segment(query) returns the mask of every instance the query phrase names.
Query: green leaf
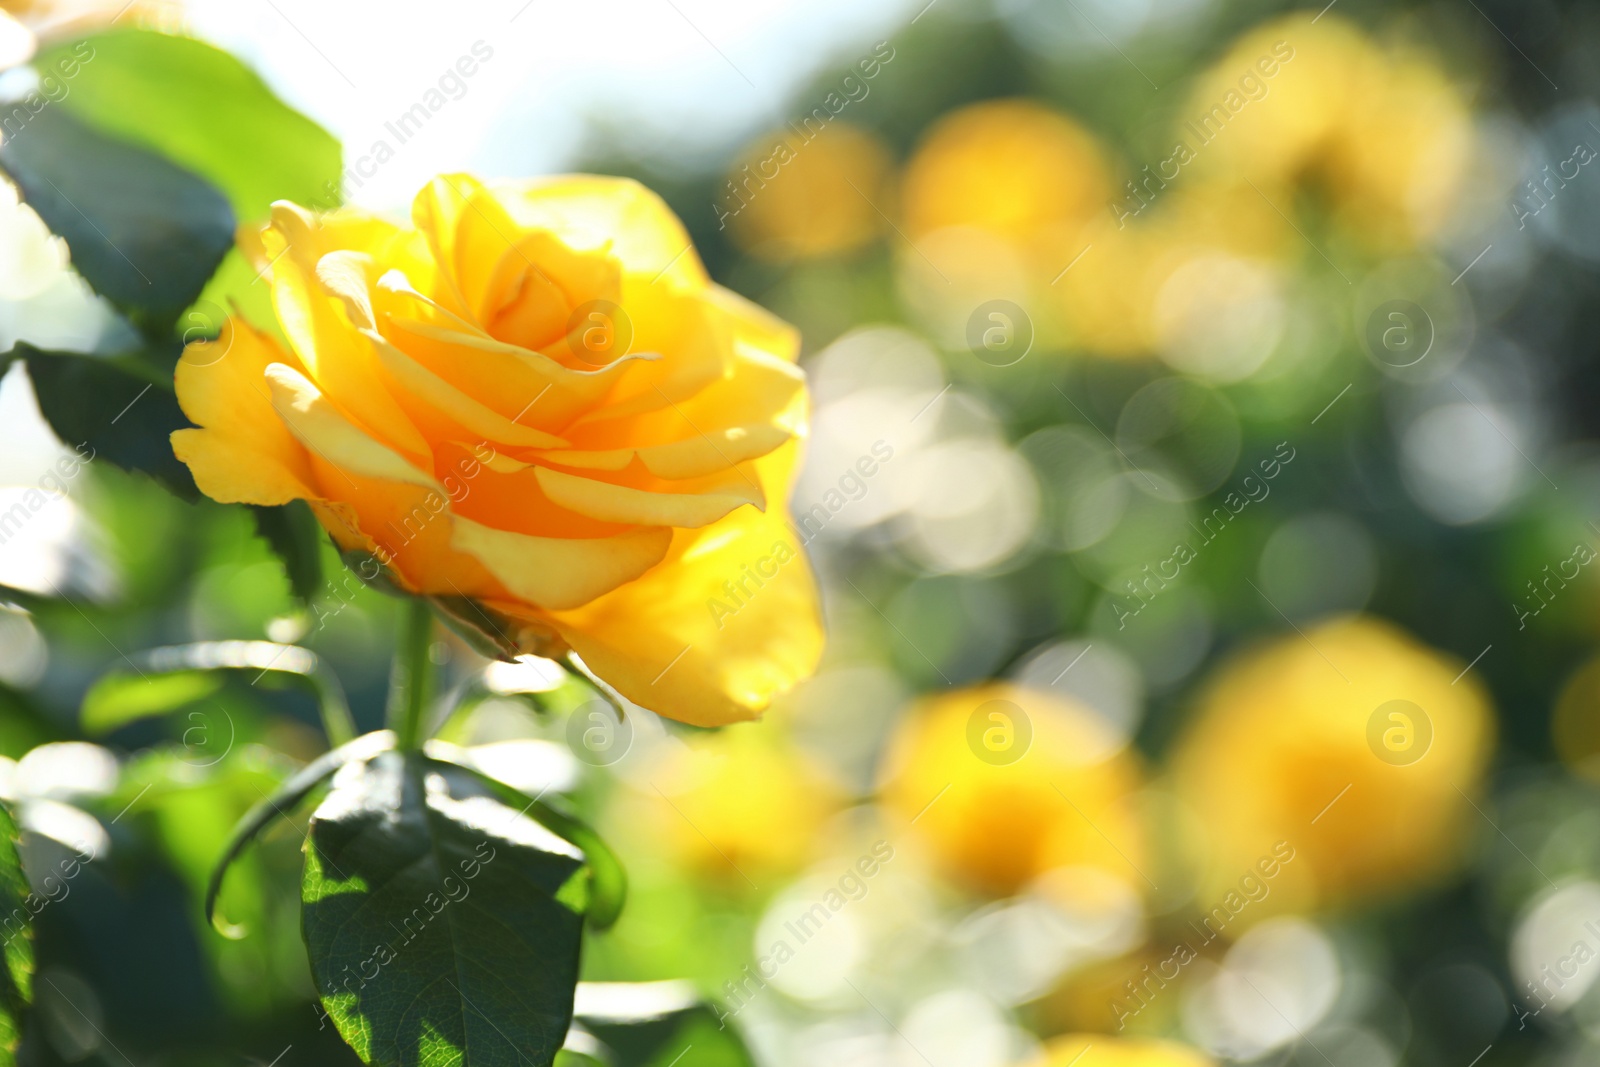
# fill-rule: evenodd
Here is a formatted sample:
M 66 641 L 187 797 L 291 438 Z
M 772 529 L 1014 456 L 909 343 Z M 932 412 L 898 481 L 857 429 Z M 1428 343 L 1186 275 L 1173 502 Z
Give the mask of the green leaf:
M 4 968 L 0 970 L 0 1067 L 11 1067 L 15 1062 L 15 1051 L 21 1036 L 21 1017 L 31 1001 L 33 958 L 31 914 L 25 902 L 32 894 L 22 869 L 17 847 L 17 828 L 8 810 L 0 804 L 0 937 L 3 941 Z
M 199 496 L 188 468 L 173 453 L 169 434 L 189 426 L 172 392 L 170 373 L 164 380 L 151 359 L 137 356 L 107 357 L 46 351 L 18 342 L 12 354 L 24 358 L 40 409 L 56 435 L 86 459 L 105 459 L 126 470 L 145 472 L 182 498 L 193 501 Z
M 595 831 L 575 816 L 550 802 L 533 797 L 465 762 L 452 760 L 450 766 L 475 778 L 503 801 L 529 815 L 545 828 L 578 847 L 588 860 L 590 879 L 590 901 L 587 920 L 599 931 L 611 927 L 619 916 L 626 899 L 627 881 L 625 870 L 620 861 Z M 430 752 L 449 752 L 470 760 L 470 751 L 452 746 L 430 747 Z
M 33 748 L 45 743 L 61 739 L 51 717 L 37 703 L 33 694 L 20 690 L 9 684 L 0 681 L 0 756 L 17 759 Z
M 256 73 L 230 54 L 196 39 L 127 27 L 43 50 L 32 64 L 42 70 L 70 60 L 83 47 L 93 48 L 93 58 L 80 64 L 69 93 L 58 105 L 96 128 L 158 152 L 222 189 L 241 220 L 262 218 L 273 200 L 288 199 L 303 204 L 328 199 L 342 173 L 340 143 L 314 122 L 282 102 Z
M 598 1058 L 612 1067 L 668 1067 L 679 1062 L 697 1067 L 754 1067 L 755 1061 L 736 1030 L 710 1005 L 698 999 L 691 984 L 683 982 L 657 982 L 649 983 L 580 983 L 576 995 L 574 1031 L 593 1038 L 602 1048 Z M 593 1056 L 581 1038 L 568 1041 L 573 1050 Z M 682 1058 L 690 1047 L 695 1051 L 693 1057 Z
M 233 243 L 235 217 L 226 199 L 207 181 L 155 154 L 87 126 L 60 108 L 47 108 L 0 145 L 0 166 L 14 179 L 24 199 L 52 231 L 66 241 L 73 264 L 93 288 L 117 306 L 150 337 L 169 337 L 180 314 L 196 301 Z
M 260 832 L 278 817 L 285 817 L 319 785 L 348 762 L 368 759 L 391 748 L 394 742 L 393 732 L 385 730 L 364 735 L 325 753 L 292 775 L 269 797 L 254 805 L 237 824 L 221 857 L 214 866 L 204 899 L 204 914 L 207 922 L 215 925 L 215 907 L 228 869 Z M 231 927 L 222 931 L 229 936 L 241 936 L 243 932 Z
M 46 49 L 33 64 L 43 71 L 83 57 L 85 47 L 93 50 L 92 59 L 79 63 L 68 94 L 58 105 L 94 127 L 157 152 L 210 181 L 226 196 L 238 220 L 249 222 L 265 219 L 271 204 L 279 199 L 331 208 L 339 203 L 342 172 L 340 144 L 332 135 L 276 97 L 261 78 L 232 55 L 195 39 L 129 28 Z M 205 297 L 224 308 L 235 302 L 258 327 L 274 323 L 266 284 L 255 283 L 255 273 L 237 253 L 232 254 Z
M 193 670 L 160 675 L 136 674 L 121 672 L 107 674 L 94 683 L 84 697 L 80 714 L 80 724 L 85 733 L 92 736 L 104 734 L 141 719 L 175 712 L 214 695 L 226 680 L 216 673 Z
M 344 692 L 336 676 L 316 654 L 297 646 L 264 641 L 217 641 L 165 647 L 134 654 L 128 661 L 133 672 L 117 670 L 104 675 L 86 694 L 80 717 L 84 731 L 93 734 L 108 732 L 138 719 L 175 711 L 214 694 L 224 682 L 223 672 L 239 672 L 248 676 L 252 685 L 267 679 L 269 684 L 286 683 L 303 689 L 316 700 L 330 742 L 337 747 L 355 738 L 354 726 Z
M 321 525 L 304 501 L 295 501 L 283 506 L 249 506 L 259 532 L 283 562 L 293 594 L 308 607 L 321 588 L 323 579 L 321 550 L 324 542 Z
M 568 1032 L 588 888 L 582 853 L 515 808 L 499 802 L 471 776 L 415 754 L 388 753 L 344 769 L 312 819 L 303 887 L 303 929 L 322 1002 L 344 1038 L 366 1062 L 391 1067 L 426 1064 L 430 1067 L 550 1067 Z

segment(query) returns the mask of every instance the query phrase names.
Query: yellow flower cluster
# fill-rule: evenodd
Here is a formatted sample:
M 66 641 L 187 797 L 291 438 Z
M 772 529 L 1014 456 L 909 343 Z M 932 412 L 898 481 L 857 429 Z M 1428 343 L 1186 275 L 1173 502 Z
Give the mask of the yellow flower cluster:
M 1329 248 L 1378 254 L 1409 250 L 1439 234 L 1449 218 L 1473 148 L 1472 116 L 1458 91 L 1433 61 L 1404 47 L 1383 45 L 1336 16 L 1301 12 L 1273 20 L 1247 33 L 1198 78 L 1170 128 L 1171 143 L 1148 160 L 1117 162 L 1098 137 L 1070 117 L 1028 99 L 985 101 L 951 113 L 930 127 L 903 169 L 897 201 L 884 191 L 887 150 L 871 135 L 835 123 L 833 139 L 795 149 L 783 175 L 754 194 L 733 236 L 754 255 L 791 260 L 833 255 L 860 247 L 883 232 L 882 219 L 898 213 L 901 294 L 936 330 L 954 343 L 971 308 L 996 297 L 1015 301 L 1029 312 L 1041 337 L 1110 357 L 1164 356 L 1186 370 L 1235 379 L 1253 371 L 1263 357 L 1215 358 L 1193 352 L 1195 335 L 1226 331 L 1230 322 L 1260 316 L 1300 266 L 1323 270 L 1323 231 Z M 1328 226 L 1309 225 L 1299 209 L 1320 196 Z M 747 158 L 730 175 L 730 184 L 749 183 Z M 1302 233 L 1320 234 L 1314 247 Z
M 1247 652 L 1222 666 L 1203 692 L 1188 729 L 1172 753 L 1161 785 L 1177 799 L 1183 855 L 1154 858 L 1158 830 L 1137 798 L 1147 781 L 1139 762 L 1121 743 L 1106 744 L 1106 725 L 1089 712 L 1058 696 L 998 683 L 931 696 L 905 717 L 891 747 L 882 799 L 952 879 L 980 892 L 1005 896 L 1046 871 L 1072 866 L 1095 866 L 1143 892 L 1163 870 L 1195 869 L 1196 906 L 1220 903 L 1231 910 L 1226 937 L 1274 913 L 1326 908 L 1416 886 L 1449 870 L 1459 851 L 1474 794 L 1493 747 L 1493 720 L 1486 692 L 1463 665 L 1425 647 L 1386 622 L 1347 617 Z M 986 745 L 994 730 L 1012 730 L 1007 742 L 1025 750 L 1013 759 L 994 759 Z M 1262 878 L 1270 881 L 1270 894 L 1251 892 Z
M 1006 896 L 1029 890 L 1072 909 L 1105 905 L 1113 879 L 1126 899 L 1145 898 L 1152 922 L 1177 924 L 1121 957 L 1071 973 L 1040 1009 L 1064 1028 L 1112 1028 L 1112 1017 L 1141 1015 L 1142 1001 L 1107 1012 L 1142 981 L 1170 982 L 1195 959 L 1215 956 L 1263 920 L 1285 914 L 1321 914 L 1427 886 L 1460 869 L 1494 740 L 1494 717 L 1486 691 L 1464 664 L 1428 648 L 1385 621 L 1349 616 L 1245 650 L 1217 669 L 1187 714 L 1188 725 L 1153 776 L 1096 714 L 1053 694 L 996 683 L 927 697 L 902 719 L 889 748 L 880 801 L 897 820 L 896 846 L 926 857 L 947 880 L 979 895 Z M 1095 1037 L 1092 1062 L 1115 1064 L 1204 1063 L 1187 1050 Z M 1044 1063 L 1067 1063 L 1086 1043 L 1078 1036 L 1053 1042 Z M 1138 1028 L 1159 1030 L 1177 1002 L 1170 999 Z

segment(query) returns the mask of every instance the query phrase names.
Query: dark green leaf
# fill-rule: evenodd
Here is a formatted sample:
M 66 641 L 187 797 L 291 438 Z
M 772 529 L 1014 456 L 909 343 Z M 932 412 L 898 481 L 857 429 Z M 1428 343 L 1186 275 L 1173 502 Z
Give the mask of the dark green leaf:
M 602 1047 L 601 1059 L 612 1067 L 670 1067 L 675 1063 L 697 1067 L 753 1067 L 755 1061 L 735 1029 L 715 1008 L 698 998 L 688 982 L 656 982 L 652 983 L 583 983 L 578 986 L 574 1016 L 578 1028 Z M 585 1041 L 569 1041 L 575 1051 L 586 1052 Z M 693 1056 L 683 1056 L 692 1048 Z
M 199 495 L 188 469 L 173 453 L 169 434 L 190 425 L 174 397 L 169 376 L 164 382 L 150 361 L 136 356 L 108 357 L 44 351 L 20 342 L 12 352 L 24 358 L 41 411 L 58 437 L 85 459 L 105 459 L 124 469 L 149 474 L 181 498 L 193 500 Z
M 207 922 L 214 922 L 214 910 L 228 868 L 259 833 L 277 817 L 285 817 L 321 783 L 345 764 L 360 759 L 367 759 L 393 746 L 395 736 L 389 731 L 378 731 L 358 738 L 324 754 L 295 773 L 270 797 L 253 806 L 238 823 L 222 856 L 214 868 L 205 894 L 204 911 Z
M 520 790 L 491 776 L 464 761 L 452 761 L 451 766 L 473 776 L 503 801 L 523 811 L 547 829 L 578 847 L 588 860 L 591 881 L 588 920 L 595 928 L 603 930 L 613 925 L 619 916 L 626 899 L 627 881 L 625 870 L 620 861 L 595 831 L 573 815 L 557 806 L 554 802 L 528 796 Z M 460 748 L 459 754 L 470 760 L 470 751 Z M 439 746 L 438 751 L 449 752 L 454 746 Z
M 0 970 L 0 1067 L 8 1067 L 15 1062 L 14 1055 L 21 1033 L 21 1016 L 31 1000 L 33 956 L 31 914 L 26 903 L 31 894 L 17 851 L 17 828 L 8 810 L 0 804 L 0 937 L 3 941 L 4 968 Z
M 88 127 L 60 108 L 49 108 L 32 118 L 26 127 L 0 144 L 0 165 L 14 179 L 23 197 L 50 229 L 67 242 L 73 264 L 93 288 L 124 312 L 151 337 L 168 337 L 181 313 L 197 299 L 233 243 L 235 220 L 227 200 L 205 180 L 157 155 Z
M 283 506 L 250 506 L 259 533 L 282 560 L 294 595 L 308 607 L 323 585 L 321 551 L 324 540 L 320 524 L 304 501 L 295 501 Z
M 191 38 L 127 28 L 42 51 L 33 65 L 44 72 L 83 59 L 85 49 L 92 49 L 92 60 L 76 63 L 70 93 L 58 105 L 94 127 L 158 153 L 211 182 L 227 197 L 238 220 L 249 222 L 264 219 L 273 201 L 288 200 L 309 207 L 332 208 L 339 202 L 342 173 L 340 144 L 333 136 L 277 98 L 260 77 L 229 53 Z M 255 273 L 237 252 L 230 256 L 205 296 L 218 308 L 238 304 L 252 321 L 263 328 L 274 322 L 267 285 L 255 282 Z
M 58 730 L 48 713 L 39 706 L 32 694 L 0 681 L 0 756 L 16 759 L 38 745 L 60 739 Z
M 344 1038 L 368 1064 L 439 1067 L 549 1067 L 562 1045 L 570 1022 L 588 888 L 582 853 L 515 808 L 499 802 L 470 775 L 413 754 L 388 753 L 342 771 L 312 820 L 303 891 L 303 928 L 322 1002 Z

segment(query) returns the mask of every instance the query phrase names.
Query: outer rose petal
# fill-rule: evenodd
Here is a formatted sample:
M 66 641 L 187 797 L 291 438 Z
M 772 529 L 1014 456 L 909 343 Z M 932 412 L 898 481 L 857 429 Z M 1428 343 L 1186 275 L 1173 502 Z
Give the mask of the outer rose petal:
M 816 586 L 807 561 L 789 524 L 778 513 L 742 508 L 700 531 L 678 531 L 666 559 L 642 577 L 583 607 L 551 615 L 559 634 L 594 672 L 636 704 L 692 725 L 715 726 L 758 717 L 771 700 L 814 671 L 822 653 L 823 637 Z M 799 445 L 792 443 L 756 463 L 768 493 L 784 496 Z
M 176 456 L 190 467 L 199 489 L 220 502 L 276 505 L 314 496 L 315 477 L 305 450 L 275 413 L 265 378 L 267 365 L 294 361 L 273 339 L 231 319 L 216 341 L 189 345 L 175 372 L 176 391 L 184 414 L 201 428 L 179 430 L 170 435 Z
M 798 358 L 800 343 L 798 330 L 763 308 L 731 290 L 714 285 L 709 287 L 704 295 L 712 303 L 728 314 L 734 325 L 736 344 L 756 349 L 792 363 Z
M 447 496 L 435 489 L 348 473 L 313 456 L 321 484 L 337 489 L 337 499 L 319 498 L 311 506 L 342 550 L 366 550 L 387 561 L 399 584 L 408 590 L 442 596 L 496 597 L 504 594 L 503 587 L 478 559 L 455 548 L 451 543 L 453 519 Z

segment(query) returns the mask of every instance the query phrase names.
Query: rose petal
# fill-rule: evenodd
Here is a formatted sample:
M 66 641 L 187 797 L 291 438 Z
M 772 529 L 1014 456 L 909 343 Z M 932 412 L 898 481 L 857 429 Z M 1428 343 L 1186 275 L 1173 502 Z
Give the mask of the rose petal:
M 532 604 L 555 610 L 578 607 L 637 578 L 665 556 L 673 536 L 670 530 L 652 527 L 611 537 L 587 539 L 539 537 L 496 529 L 457 516 L 453 521 L 453 546 L 477 558 L 512 594 Z
M 370 477 L 440 489 L 431 475 L 419 469 L 397 452 L 378 441 L 342 414 L 303 373 L 285 364 L 273 363 L 266 368 L 265 377 L 271 392 L 272 406 L 292 434 L 318 457 L 341 470 Z
M 741 509 L 703 530 L 677 533 L 667 558 L 645 575 L 579 609 L 554 613 L 555 626 L 585 664 L 634 703 L 680 721 L 705 727 L 758 717 L 771 700 L 814 671 L 822 651 L 823 637 L 817 592 L 810 568 L 786 519 L 775 513 Z M 768 493 L 782 492 L 798 450 L 793 443 L 755 464 Z
M 604 521 L 628 524 L 665 526 L 689 529 L 707 526 L 747 503 L 761 510 L 767 503 L 758 484 L 732 479 L 716 492 L 657 492 L 595 480 L 543 467 L 534 470 L 540 487 L 553 503 L 579 514 Z
M 222 502 L 274 505 L 314 495 L 315 477 L 304 449 L 275 413 L 264 373 L 271 363 L 294 360 L 269 337 L 240 322 L 228 320 L 216 341 L 190 344 L 175 369 L 175 386 L 181 409 L 200 429 L 181 429 L 172 435 L 173 452 L 188 465 L 202 493 Z
M 659 196 L 632 179 L 579 175 L 527 182 L 496 184 L 492 190 L 515 223 L 529 230 L 549 230 L 572 249 L 604 249 L 621 261 L 625 272 L 674 289 L 698 289 L 708 285 L 708 277 L 681 222 Z
M 316 276 L 318 264 L 327 253 L 341 250 L 340 240 L 369 241 L 376 250 L 373 257 L 381 262 L 383 247 L 393 235 L 394 227 L 360 225 L 337 217 L 316 219 L 296 206 L 281 201 L 273 205 L 271 230 L 264 236 L 265 250 L 276 257 L 272 272 L 274 308 L 283 331 L 306 373 L 318 388 L 386 444 L 420 461 L 429 454 L 428 444 L 389 393 L 380 384 L 377 361 L 367 340 L 356 333 L 338 312 L 338 300 L 329 296 Z

